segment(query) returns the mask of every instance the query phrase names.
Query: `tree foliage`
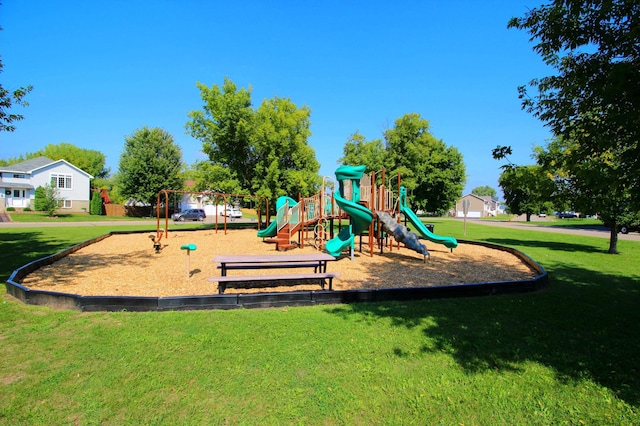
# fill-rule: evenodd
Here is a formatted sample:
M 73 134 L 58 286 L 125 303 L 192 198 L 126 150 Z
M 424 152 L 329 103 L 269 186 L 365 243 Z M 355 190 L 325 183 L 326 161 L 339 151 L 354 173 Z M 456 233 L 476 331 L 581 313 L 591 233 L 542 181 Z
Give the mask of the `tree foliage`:
M 504 168 L 499 178 L 499 184 L 503 191 L 505 202 L 510 212 L 517 215 L 526 214 L 526 220 L 530 221 L 532 214 L 537 214 L 547 209 L 546 204 L 549 200 L 554 190 L 554 182 L 541 166 L 537 165 L 530 165 L 526 166 L 517 166 Z
M 343 148 L 343 156 L 337 161 L 341 164 L 346 165 L 366 165 L 365 173 L 377 172 L 385 166 L 386 150 L 381 138 L 369 141 L 360 133 L 356 132 L 351 135 Z
M 40 186 L 35 190 L 34 209 L 38 211 L 46 212 L 50 218 L 54 216 L 62 201 L 62 198 L 60 197 L 58 188 L 49 184 L 45 184 L 44 186 Z
M 28 106 L 28 102 L 24 100 L 25 96 L 32 91 L 33 87 L 29 85 L 12 90 L 7 89 L 0 82 L 0 131 L 11 132 L 15 131 L 15 122 L 23 120 L 24 116 L 10 111 L 15 106 Z M 2 73 L 4 65 L 0 57 L 0 73 Z
M 49 144 L 35 152 L 27 153 L 16 158 L 0 159 L 0 166 L 6 166 L 42 156 L 49 158 L 55 161 L 60 160 L 64 160 L 83 170 L 98 179 L 106 178 L 109 174 L 110 170 L 105 168 L 106 158 L 104 154 L 96 150 L 80 148 L 70 143 L 63 142 L 58 144 Z
M 410 113 L 396 120 L 393 128 L 385 131 L 384 136 L 386 141 L 387 163 L 387 169 L 393 175 L 400 173 L 402 177 L 402 182 L 406 186 L 412 202 L 416 207 L 430 212 L 443 212 L 451 208 L 462 194 L 462 190 L 466 179 L 465 167 L 461 153 L 454 147 L 449 147 L 441 140 L 435 138 L 429 131 L 429 122 L 418 114 Z
M 36 152 L 33 157 L 44 156 L 53 160 L 58 160 L 63 159 L 90 174 L 96 178 L 104 178 L 108 176 L 110 170 L 105 168 L 106 158 L 104 154 L 96 150 L 80 148 L 70 143 L 63 142 L 58 144 L 48 144 L 42 149 Z
M 90 214 L 93 215 L 102 215 L 103 213 L 103 201 L 99 191 L 93 191 L 92 193 L 92 197 L 90 203 Z
M 128 197 L 154 205 L 156 204 L 158 194 L 162 189 L 175 190 L 183 189 L 183 182 L 181 171 L 183 166 L 181 148 L 174 143 L 173 135 L 159 128 L 150 128 L 144 127 L 137 130 L 125 139 L 124 149 L 119 161 L 118 186 L 123 196 Z
M 632 190 L 631 183 L 621 178 L 627 172 L 621 169 L 622 165 L 619 157 L 613 149 L 606 152 L 585 157 L 578 147 L 578 143 L 560 138 L 555 138 L 544 148 L 537 148 L 536 155 L 539 164 L 553 176 L 555 181 L 554 198 L 556 206 L 559 199 L 568 201 L 576 209 L 581 212 L 597 213 L 600 218 L 611 230 L 609 242 L 609 253 L 617 253 L 617 229 L 619 224 L 628 223 L 634 215 L 631 205 Z
M 298 108 L 291 100 L 277 97 L 264 100 L 256 111 L 251 105 L 251 89 L 240 89 L 229 79 L 225 78 L 222 88 L 214 84 L 211 88 L 198 83 L 204 103 L 203 110 L 189 112 L 190 121 L 185 125 L 192 136 L 202 141 L 204 153 L 208 155 L 211 165 L 206 167 L 211 172 L 213 166 L 229 168 L 229 181 L 225 186 L 234 186 L 236 180 L 243 192 L 274 198 L 282 195 L 297 196 L 308 196 L 315 192 L 320 184 L 319 167 L 313 148 L 307 143 L 310 134 L 310 109 L 306 107 Z M 221 186 L 220 182 L 210 182 L 210 186 Z
M 634 202 L 640 205 L 640 147 L 637 142 L 640 128 L 640 60 L 640 3 L 635 0 L 567 0 L 555 1 L 548 5 L 533 9 L 522 18 L 513 18 L 509 25 L 515 28 L 527 30 L 536 42 L 534 50 L 542 56 L 545 62 L 557 70 L 557 74 L 532 81 L 530 85 L 537 93 L 530 98 L 526 87 L 520 87 L 523 106 L 548 125 L 556 136 L 576 142 L 576 154 L 588 158 L 594 155 L 604 154 L 611 149 L 615 150 L 626 173 L 621 178 L 630 182 L 635 190 Z
M 496 197 L 497 193 L 496 189 L 492 188 L 491 186 L 486 185 L 484 186 L 475 187 L 471 193 L 478 196 L 485 196 Z

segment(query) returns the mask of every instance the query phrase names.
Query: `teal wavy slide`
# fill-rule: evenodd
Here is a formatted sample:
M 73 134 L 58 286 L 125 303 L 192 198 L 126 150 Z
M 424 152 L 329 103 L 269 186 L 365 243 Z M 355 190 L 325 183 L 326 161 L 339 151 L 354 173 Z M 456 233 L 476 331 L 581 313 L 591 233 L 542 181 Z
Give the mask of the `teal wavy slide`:
M 401 206 L 401 211 L 416 228 L 423 238 L 436 243 L 442 244 L 451 249 L 458 247 L 458 243 L 456 239 L 452 237 L 444 236 L 440 236 L 433 233 L 428 229 L 411 209 L 405 206 Z
M 278 221 L 274 220 L 264 229 L 259 230 L 257 234 L 258 237 L 263 238 L 273 237 L 277 235 L 277 222 Z M 289 204 L 289 208 L 297 204 L 297 201 L 289 197 L 285 196 L 282 196 L 277 199 L 276 204 L 276 211 L 282 207 L 288 200 Z
M 344 212 L 351 217 L 351 226 L 343 228 L 336 237 L 328 241 L 325 246 L 326 251 L 331 255 L 336 257 L 340 255 L 343 250 L 348 247 L 354 248 L 354 237 L 368 228 L 374 217 L 374 213 L 367 208 L 361 205 L 345 199 L 336 192 L 334 196 L 335 201 Z

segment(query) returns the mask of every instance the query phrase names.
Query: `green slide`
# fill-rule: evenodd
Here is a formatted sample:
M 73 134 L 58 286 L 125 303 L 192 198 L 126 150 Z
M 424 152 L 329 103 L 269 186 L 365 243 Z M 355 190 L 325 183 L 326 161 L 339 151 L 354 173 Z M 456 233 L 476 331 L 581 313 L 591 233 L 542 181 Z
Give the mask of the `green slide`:
M 278 221 L 274 220 L 264 229 L 259 230 L 257 234 L 258 237 L 263 238 L 273 237 L 277 235 L 277 222 Z M 297 204 L 297 201 L 289 197 L 285 196 L 282 196 L 277 199 L 276 204 L 276 211 L 280 209 L 288 200 L 289 203 L 289 208 Z
M 333 256 L 339 256 L 344 249 L 349 247 L 353 249 L 355 236 L 368 229 L 370 224 L 374 218 L 374 214 L 371 210 L 356 202 L 343 198 L 343 181 L 347 179 L 357 182 L 352 189 L 355 195 L 356 200 L 359 200 L 359 180 L 362 176 L 366 166 L 341 166 L 336 171 L 336 177 L 339 181 L 340 185 L 340 194 L 334 192 L 334 198 L 339 207 L 351 218 L 351 224 L 348 228 L 343 228 L 337 236 L 327 242 L 325 246 L 328 253 Z
M 445 245 L 448 248 L 452 249 L 457 247 L 458 243 L 455 238 L 446 236 L 440 236 L 433 233 L 428 229 L 411 209 L 406 206 L 406 187 L 401 187 L 400 195 L 401 199 L 400 207 L 401 211 L 416 228 L 423 238 L 433 242 Z
M 351 226 L 342 229 L 338 235 L 326 243 L 325 247 L 328 253 L 333 256 L 339 256 L 342 251 L 348 247 L 353 248 L 355 236 L 368 229 L 374 217 L 373 212 L 367 208 L 359 204 L 347 200 L 343 198 L 336 192 L 334 196 L 335 201 L 345 213 L 349 215 L 351 219 Z

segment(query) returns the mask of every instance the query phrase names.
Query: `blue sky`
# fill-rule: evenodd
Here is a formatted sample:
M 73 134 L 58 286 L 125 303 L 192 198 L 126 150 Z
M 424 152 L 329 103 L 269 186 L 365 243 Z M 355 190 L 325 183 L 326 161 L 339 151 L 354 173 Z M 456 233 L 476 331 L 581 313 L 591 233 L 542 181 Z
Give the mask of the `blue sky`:
M 506 28 L 509 19 L 539 5 L 543 0 L 375 1 L 291 1 L 119 0 L 87 1 L 3 0 L 0 10 L 0 50 L 5 70 L 0 76 L 4 88 L 34 85 L 27 99 L 31 106 L 17 110 L 25 116 L 14 133 L 0 133 L 0 158 L 10 158 L 62 142 L 103 152 L 112 173 L 116 173 L 125 138 L 143 126 L 160 127 L 173 135 L 187 165 L 202 157 L 201 142 L 184 133 L 188 112 L 203 108 L 196 82 L 221 85 L 226 76 L 240 87 L 251 87 L 254 106 L 275 95 L 311 108 L 311 145 L 315 149 L 322 175 L 333 176 L 345 142 L 357 130 L 369 140 L 383 137 L 381 133 L 406 113 L 417 113 L 430 122 L 432 135 L 462 152 L 468 175 L 464 193 L 486 184 L 497 189 L 501 163 L 491 158 L 491 150 L 498 145 L 511 145 L 514 149 L 513 162 L 529 164 L 533 145 L 543 145 L 551 136 L 541 122 L 521 109 L 516 87 L 551 72 L 533 51 L 526 32 Z

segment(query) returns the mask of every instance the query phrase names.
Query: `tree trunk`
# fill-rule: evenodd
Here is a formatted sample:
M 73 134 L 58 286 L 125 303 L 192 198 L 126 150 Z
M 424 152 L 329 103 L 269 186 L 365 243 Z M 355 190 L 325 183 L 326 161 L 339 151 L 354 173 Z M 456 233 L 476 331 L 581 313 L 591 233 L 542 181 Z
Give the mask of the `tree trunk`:
M 618 235 L 617 231 L 618 227 L 617 228 L 617 223 L 613 223 L 611 227 L 608 253 L 611 254 L 618 254 L 617 247 Z
M 530 222 L 531 220 L 532 213 L 527 212 L 526 215 L 526 222 Z

